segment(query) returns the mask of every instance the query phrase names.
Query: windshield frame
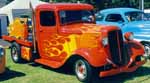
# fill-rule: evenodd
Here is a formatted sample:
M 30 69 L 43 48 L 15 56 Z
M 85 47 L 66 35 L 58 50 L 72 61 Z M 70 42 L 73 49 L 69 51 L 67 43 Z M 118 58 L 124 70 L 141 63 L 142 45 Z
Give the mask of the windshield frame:
M 96 22 L 94 12 L 93 10 L 87 10 L 83 9 L 85 10 L 62 10 L 58 11 L 59 16 L 58 14 L 59 18 L 60 25 L 64 25 L 76 23 L 95 23 Z M 71 12 L 76 11 L 86 11 L 90 12 L 92 17 L 93 17 L 93 20 L 91 21 L 85 21 L 82 19 L 74 21 L 72 21 L 68 22 L 70 21 L 63 23 L 62 20 L 60 13 L 62 12 L 66 12 L 67 11 L 73 11 Z M 83 18 L 85 15 L 80 16 Z M 66 15 L 66 17 L 67 17 L 67 16 Z

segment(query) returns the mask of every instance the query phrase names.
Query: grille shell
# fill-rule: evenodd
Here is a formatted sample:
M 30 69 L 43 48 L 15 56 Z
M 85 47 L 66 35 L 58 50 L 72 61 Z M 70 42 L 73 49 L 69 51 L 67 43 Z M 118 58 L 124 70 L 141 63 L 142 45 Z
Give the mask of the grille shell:
M 108 39 L 109 45 L 109 49 L 111 56 L 112 60 L 116 65 L 121 66 L 127 64 L 129 62 L 129 58 L 130 58 L 127 50 L 127 46 L 125 43 L 124 45 L 123 38 L 121 30 L 115 30 L 113 31 L 108 32 Z

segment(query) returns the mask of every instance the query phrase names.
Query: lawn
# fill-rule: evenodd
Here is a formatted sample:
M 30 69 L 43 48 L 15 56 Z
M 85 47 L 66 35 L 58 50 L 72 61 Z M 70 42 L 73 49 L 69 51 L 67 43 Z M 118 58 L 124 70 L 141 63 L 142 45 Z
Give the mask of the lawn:
M 6 74 L 0 75 L 0 83 L 80 83 L 72 73 L 73 72 L 68 72 L 64 70 L 60 69 L 55 70 L 38 64 L 33 63 L 29 63 L 17 64 L 13 63 L 10 57 L 9 50 L 7 50 L 7 66 L 6 64 L 7 69 L 5 73 Z M 93 83 L 142 83 L 150 83 L 150 62 L 146 62 L 148 63 L 138 69 L 137 71 L 130 73 L 125 73 L 117 75 L 111 77 L 103 78 L 96 80 L 95 79 Z

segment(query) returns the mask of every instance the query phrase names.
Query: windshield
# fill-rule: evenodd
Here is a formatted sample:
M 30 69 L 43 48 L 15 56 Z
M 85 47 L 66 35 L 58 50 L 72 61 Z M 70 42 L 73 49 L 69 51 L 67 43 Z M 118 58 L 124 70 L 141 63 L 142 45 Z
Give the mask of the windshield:
M 146 16 L 143 12 L 139 12 L 135 11 L 136 12 L 129 12 L 125 13 L 125 15 L 128 21 L 130 22 L 131 21 L 135 21 L 148 20 L 148 16 Z
M 95 21 L 94 16 L 94 12 L 89 10 L 62 10 L 64 11 L 60 11 L 59 13 L 61 24 L 75 23 L 78 22 L 84 22 L 93 23 Z
M 149 21 L 150 19 L 150 13 L 145 13 L 145 14 L 148 19 Z

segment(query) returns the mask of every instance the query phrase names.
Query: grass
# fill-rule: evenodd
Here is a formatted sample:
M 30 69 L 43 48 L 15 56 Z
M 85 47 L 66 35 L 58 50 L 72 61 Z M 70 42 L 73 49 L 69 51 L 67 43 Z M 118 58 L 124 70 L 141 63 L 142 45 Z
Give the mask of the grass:
M 0 75 L 0 83 L 81 83 L 76 79 L 75 75 L 74 75 L 70 72 L 68 73 L 67 71 L 59 69 L 55 70 L 44 66 L 33 63 L 16 64 L 12 62 L 11 58 L 10 57 L 9 50 L 7 50 L 7 63 L 6 68 L 7 66 L 6 72 L 2 75 Z M 150 83 L 150 64 L 148 61 L 144 66 L 140 67 L 137 71 L 130 73 L 125 73 L 117 75 L 110 77 L 102 78 L 94 81 L 93 83 Z

